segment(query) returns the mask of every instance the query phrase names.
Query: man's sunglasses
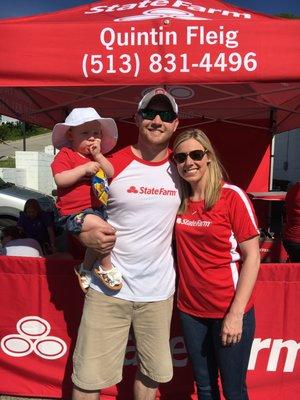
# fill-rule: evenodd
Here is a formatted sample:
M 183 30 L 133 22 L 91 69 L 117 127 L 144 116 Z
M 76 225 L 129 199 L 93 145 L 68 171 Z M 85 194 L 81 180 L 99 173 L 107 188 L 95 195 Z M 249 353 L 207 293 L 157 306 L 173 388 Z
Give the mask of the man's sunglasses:
M 142 109 L 144 110 L 140 110 L 139 113 L 143 119 L 151 120 L 155 119 L 156 116 L 159 115 L 161 120 L 164 122 L 172 122 L 177 118 L 177 114 L 175 112 L 171 111 L 161 111 L 149 109 Z
M 193 160 L 196 161 L 201 161 L 206 153 L 209 152 L 206 150 L 193 150 L 193 151 L 186 153 L 179 153 L 173 154 L 173 157 L 174 161 L 178 164 L 184 163 L 186 160 L 188 156 Z

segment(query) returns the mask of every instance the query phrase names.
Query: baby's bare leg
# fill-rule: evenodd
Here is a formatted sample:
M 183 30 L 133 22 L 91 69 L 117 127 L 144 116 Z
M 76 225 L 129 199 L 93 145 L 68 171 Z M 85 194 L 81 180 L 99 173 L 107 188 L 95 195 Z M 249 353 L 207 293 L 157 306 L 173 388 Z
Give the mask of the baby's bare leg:
M 92 270 L 94 264 L 97 258 L 97 256 L 95 252 L 91 249 L 87 248 L 85 254 L 85 256 L 82 263 L 84 268 L 90 270 Z
M 98 259 L 102 267 L 105 271 L 112 269 L 110 254 L 109 252 L 101 257 L 91 248 L 87 248 L 83 262 L 83 266 L 87 269 L 92 270 L 93 267 L 96 260 Z M 96 215 L 92 214 L 88 214 L 84 219 L 82 226 L 82 231 L 79 235 L 79 240 L 83 245 L 81 238 L 81 233 L 87 233 L 87 232 L 91 234 L 96 233 L 99 227 L 99 223 L 102 219 Z
M 87 248 L 83 264 L 84 268 L 89 269 L 89 271 L 93 270 L 94 275 L 101 281 L 104 286 L 111 290 L 117 291 L 121 289 L 122 285 L 122 275 L 118 269 L 111 264 L 111 260 L 110 253 L 107 253 L 99 257 L 95 251 L 90 248 Z M 91 236 L 97 233 L 100 221 L 103 220 L 99 217 L 92 214 L 88 214 L 85 218 L 82 225 L 82 230 L 79 235 L 79 239 L 82 243 L 81 236 L 87 233 Z
M 106 271 L 107 271 L 111 270 L 112 266 L 111 262 L 111 258 L 110 253 L 109 253 L 105 255 L 101 258 L 99 258 L 99 261 L 101 265 L 103 270 Z

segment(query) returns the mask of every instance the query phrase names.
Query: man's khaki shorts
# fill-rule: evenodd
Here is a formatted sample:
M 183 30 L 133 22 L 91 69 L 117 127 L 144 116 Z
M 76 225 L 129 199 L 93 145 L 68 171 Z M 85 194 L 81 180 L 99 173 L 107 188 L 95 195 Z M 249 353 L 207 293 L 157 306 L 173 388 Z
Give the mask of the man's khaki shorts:
M 73 369 L 72 380 L 75 385 L 81 389 L 94 391 L 116 384 L 122 380 L 122 372 L 130 326 L 132 325 L 135 339 L 139 369 L 144 375 L 157 382 L 167 382 L 171 380 L 173 375 L 173 369 L 169 343 L 170 333 L 170 328 L 173 306 L 173 296 L 166 300 L 154 302 L 134 302 L 111 297 L 90 289 L 87 293 L 76 345 L 73 357 Z

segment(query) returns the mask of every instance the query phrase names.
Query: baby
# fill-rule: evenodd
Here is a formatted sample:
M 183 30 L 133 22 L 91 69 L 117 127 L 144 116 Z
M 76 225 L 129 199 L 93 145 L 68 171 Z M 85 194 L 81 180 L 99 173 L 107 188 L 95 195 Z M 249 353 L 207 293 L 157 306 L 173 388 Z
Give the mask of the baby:
M 52 137 L 53 146 L 60 150 L 51 164 L 52 171 L 57 188 L 57 206 L 60 216 L 60 223 L 66 226 L 67 231 L 76 236 L 81 242 L 81 234 L 85 232 L 96 231 L 99 226 L 99 219 L 107 220 L 108 183 L 106 178 L 111 178 L 114 173 L 114 168 L 104 155 L 115 146 L 118 135 L 116 123 L 112 118 L 101 118 L 94 108 L 74 108 L 63 123 L 59 123 L 54 126 Z M 111 263 L 110 254 L 106 254 L 100 259 L 92 249 L 87 248 L 83 262 L 75 269 L 82 290 L 86 293 L 91 283 L 92 271 L 107 288 L 116 291 L 122 287 L 122 275 Z M 99 258 L 99 266 L 94 262 Z

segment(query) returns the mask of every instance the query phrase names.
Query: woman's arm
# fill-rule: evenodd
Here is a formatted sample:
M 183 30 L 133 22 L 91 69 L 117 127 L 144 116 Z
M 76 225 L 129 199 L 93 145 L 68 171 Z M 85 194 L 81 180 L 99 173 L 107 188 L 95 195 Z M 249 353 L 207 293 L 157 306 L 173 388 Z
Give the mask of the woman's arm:
M 244 312 L 253 290 L 257 277 L 260 265 L 260 258 L 258 237 L 254 237 L 239 244 L 242 255 L 243 263 L 238 281 L 234 298 L 230 308 L 223 321 L 221 336 L 223 345 L 227 345 L 234 344 L 240 341 L 242 333 L 243 319 Z

